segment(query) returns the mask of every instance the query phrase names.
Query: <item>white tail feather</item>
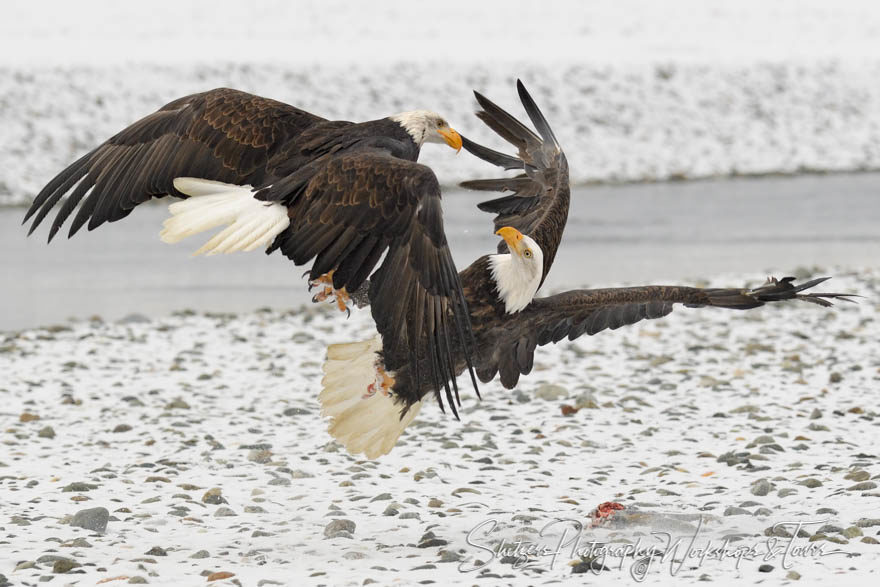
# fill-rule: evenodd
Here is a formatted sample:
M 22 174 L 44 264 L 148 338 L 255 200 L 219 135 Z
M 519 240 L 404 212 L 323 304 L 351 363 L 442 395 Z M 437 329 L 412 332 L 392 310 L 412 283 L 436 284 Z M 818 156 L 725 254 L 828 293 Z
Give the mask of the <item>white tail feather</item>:
M 415 418 L 419 411 L 421 402 L 412 405 L 402 419 L 400 413 L 403 406 L 392 398 L 379 392 L 369 396 L 367 387 L 377 378 L 376 359 L 381 343 L 379 336 L 366 341 L 329 345 L 327 353 L 327 359 L 323 368 L 325 375 L 322 381 L 323 389 L 319 396 L 322 407 L 322 415 L 330 418 L 329 433 L 353 454 L 363 453 L 372 460 L 391 451 L 404 430 Z
M 177 190 L 192 197 L 185 200 L 173 203 L 169 207 L 172 216 L 164 222 L 160 237 L 165 243 L 176 243 L 187 237 L 223 225 L 228 225 L 225 229 L 216 234 L 194 254 L 210 254 L 251 251 L 261 247 L 267 247 L 289 224 L 286 207 L 277 203 L 269 203 L 254 199 L 254 193 L 250 185 L 241 186 L 203 179 L 182 177 L 174 179 L 174 185 Z

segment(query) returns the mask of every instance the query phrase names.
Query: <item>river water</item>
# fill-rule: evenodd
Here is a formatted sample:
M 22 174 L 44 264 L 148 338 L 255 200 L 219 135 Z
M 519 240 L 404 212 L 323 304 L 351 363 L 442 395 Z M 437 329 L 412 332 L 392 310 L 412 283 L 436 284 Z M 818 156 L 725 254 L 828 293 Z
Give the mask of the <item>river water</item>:
M 748 178 L 690 182 L 583 187 L 573 190 L 570 216 L 563 243 L 542 292 L 574 287 L 676 282 L 726 273 L 754 275 L 754 283 L 769 274 L 789 274 L 799 267 L 854 268 L 880 265 L 880 174 Z M 46 225 L 29 238 L 20 224 L 24 208 L 0 208 L 0 275 L 4 276 L 0 297 L 0 330 L 20 329 L 98 315 L 110 321 L 133 313 L 157 317 L 182 308 L 204 311 L 245 311 L 263 307 L 287 308 L 309 302 L 302 271 L 279 254 L 244 253 L 204 258 L 190 255 L 206 237 L 169 247 L 157 238 L 167 208 L 161 204 L 142 206 L 122 221 L 46 245 Z M 443 197 L 446 229 L 459 269 L 494 248 L 498 238 L 492 235 L 491 215 L 477 211 L 475 204 L 492 195 L 454 190 Z

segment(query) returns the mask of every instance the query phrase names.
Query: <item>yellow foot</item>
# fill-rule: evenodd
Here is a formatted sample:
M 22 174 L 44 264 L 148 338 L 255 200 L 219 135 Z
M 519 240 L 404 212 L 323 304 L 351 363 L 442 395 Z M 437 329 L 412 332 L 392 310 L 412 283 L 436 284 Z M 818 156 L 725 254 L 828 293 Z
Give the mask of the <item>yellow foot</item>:
M 345 288 L 337 290 L 332 287 L 334 271 L 331 271 L 309 282 L 309 291 L 316 287 L 323 286 L 321 290 L 311 300 L 316 303 L 331 300 L 335 303 L 340 311 L 346 312 L 349 317 L 351 312 L 349 305 L 351 299 Z
M 370 398 L 378 392 L 387 397 L 391 397 L 391 390 L 395 382 L 395 380 L 390 376 L 388 374 L 380 364 L 376 364 L 376 380 L 367 387 L 367 391 L 362 397 L 365 399 Z

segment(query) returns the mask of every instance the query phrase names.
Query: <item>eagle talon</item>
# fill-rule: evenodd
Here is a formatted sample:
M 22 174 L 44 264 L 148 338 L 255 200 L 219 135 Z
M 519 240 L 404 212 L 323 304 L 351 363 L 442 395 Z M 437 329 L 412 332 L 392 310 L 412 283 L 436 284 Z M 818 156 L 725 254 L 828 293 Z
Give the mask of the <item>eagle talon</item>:
M 378 392 L 387 397 L 391 397 L 391 390 L 395 382 L 394 378 L 389 376 L 381 364 L 377 362 L 376 367 L 376 377 L 374 381 L 367 386 L 367 391 L 362 397 L 363 399 L 367 399 L 373 396 Z
M 326 274 L 322 275 L 315 279 L 309 281 L 309 291 L 316 287 L 320 286 L 324 289 L 311 298 L 313 303 L 323 302 L 328 300 L 336 303 L 338 309 L 347 313 L 347 317 L 350 317 L 351 311 L 349 304 L 351 298 L 344 287 L 338 290 L 333 287 L 333 270 Z

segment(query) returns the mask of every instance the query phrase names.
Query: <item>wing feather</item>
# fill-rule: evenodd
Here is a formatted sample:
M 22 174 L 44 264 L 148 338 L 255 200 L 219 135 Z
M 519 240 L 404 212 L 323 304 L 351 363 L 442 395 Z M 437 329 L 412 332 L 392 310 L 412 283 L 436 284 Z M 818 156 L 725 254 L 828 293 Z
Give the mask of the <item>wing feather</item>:
M 466 181 L 461 184 L 464 188 L 482 191 L 512 192 L 512 194 L 480 203 L 478 207 L 482 210 L 495 214 L 494 224 L 496 229 L 505 226 L 511 226 L 535 239 L 543 251 L 543 265 L 542 284 L 554 261 L 567 219 L 570 197 L 568 164 L 552 130 L 541 112 L 521 82 L 517 86 L 520 98 L 528 116 L 537 129 L 540 137 L 517 119 L 481 94 L 474 92 L 481 109 L 476 115 L 489 127 L 517 149 L 517 158 L 478 144 L 463 137 L 463 147 L 475 156 L 506 170 L 519 169 L 526 172 L 514 177 Z M 506 252 L 506 243 L 500 242 L 498 252 Z
M 333 270 L 333 288 L 356 292 L 369 277 L 369 297 L 372 314 L 382 339 L 382 355 L 385 369 L 392 372 L 409 364 L 412 384 L 394 391 L 410 404 L 420 400 L 423 377 L 431 384 L 442 407 L 444 395 L 457 418 L 458 388 L 455 376 L 463 349 L 469 370 L 473 345 L 467 307 L 459 278 L 443 230 L 440 187 L 432 171 L 421 164 L 396 158 L 376 149 L 332 154 L 313 174 L 306 184 L 284 178 L 257 194 L 259 199 L 286 203 L 292 223 L 271 246 L 301 265 L 316 257 L 311 269 L 312 280 Z M 376 268 L 383 253 L 385 260 Z M 477 379 L 471 368 L 472 382 Z
M 176 177 L 197 177 L 237 184 L 262 185 L 263 181 L 272 177 L 273 168 L 268 162 L 292 139 L 324 119 L 282 103 L 227 88 L 222 88 L 178 99 L 127 127 L 62 171 L 41 190 L 25 216 L 25 223 L 32 218 L 31 233 L 67 193 L 72 192 L 56 214 L 49 236 L 50 241 L 79 204 L 69 232 L 71 236 L 87 223 L 90 230 L 125 217 L 138 205 L 154 197 L 168 194 L 183 197 L 172 185 Z
M 800 293 L 823 282 L 828 278 L 818 278 L 795 286 L 792 278 L 772 279 L 758 288 L 698 288 L 682 286 L 649 286 L 588 290 L 575 290 L 543 298 L 537 298 L 526 308 L 517 314 L 507 315 L 481 335 L 486 346 L 493 349 L 492 353 L 487 353 L 476 366 L 482 381 L 489 381 L 498 371 L 502 385 L 509 388 L 514 387 L 520 374 L 526 374 L 532 369 L 535 347 L 558 342 L 565 338 L 572 340 L 584 334 L 593 335 L 607 329 L 615 329 L 647 319 L 660 318 L 670 313 L 676 303 L 691 307 L 713 307 L 742 310 L 752 309 L 770 303 L 787 300 L 800 300 L 824 306 L 832 305 L 831 300 L 852 301 L 853 294 L 831 293 Z

